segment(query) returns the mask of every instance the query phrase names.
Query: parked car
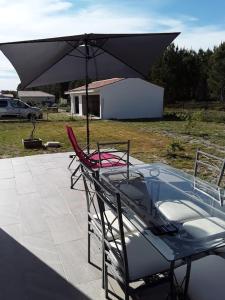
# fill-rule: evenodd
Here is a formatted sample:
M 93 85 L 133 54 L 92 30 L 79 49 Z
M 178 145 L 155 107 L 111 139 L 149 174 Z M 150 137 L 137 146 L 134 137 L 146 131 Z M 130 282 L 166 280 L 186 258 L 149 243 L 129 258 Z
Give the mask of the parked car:
M 40 108 L 34 107 L 33 107 L 18 99 L 10 98 L 0 98 L 0 117 L 18 117 L 30 119 L 33 117 L 38 119 L 43 117 L 43 114 Z

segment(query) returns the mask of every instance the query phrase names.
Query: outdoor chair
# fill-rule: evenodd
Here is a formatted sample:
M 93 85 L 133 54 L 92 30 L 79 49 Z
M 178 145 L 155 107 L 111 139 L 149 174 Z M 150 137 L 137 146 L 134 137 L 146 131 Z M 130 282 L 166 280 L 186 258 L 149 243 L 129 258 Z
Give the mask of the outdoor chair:
M 225 182 L 224 177 L 225 163 L 225 159 L 216 156 L 199 150 L 197 148 L 196 154 L 194 172 L 194 178 L 195 176 L 194 184 L 194 188 L 200 190 L 204 192 L 212 195 L 212 196 L 217 198 L 221 206 L 223 206 L 224 198 L 225 198 L 224 193 Z
M 94 177 L 96 172 L 81 163 L 81 170 L 83 178 L 85 190 L 87 204 L 88 222 L 88 262 L 93 265 L 91 258 L 91 237 L 96 238 L 97 241 L 100 242 L 100 249 L 102 249 L 102 240 L 103 236 L 101 223 L 101 219 L 96 194 Z M 105 219 L 105 225 L 107 229 L 107 238 L 109 241 L 113 241 L 113 237 L 119 237 L 119 227 L 118 220 L 114 213 L 110 208 L 105 213 L 107 221 Z M 136 230 L 127 218 L 123 216 L 124 225 L 124 229 L 125 235 Z M 110 193 L 105 190 L 106 195 L 104 196 L 110 197 Z M 107 220 L 110 224 L 111 232 L 109 229 Z
M 194 175 L 196 178 L 198 177 L 209 182 L 218 186 L 221 186 L 222 184 L 223 177 L 225 168 L 225 159 L 216 156 L 202 151 L 198 149 L 197 148 L 196 154 L 194 171 Z
M 140 232 L 136 231 L 127 233 L 125 229 L 126 226 L 124 220 L 123 213 L 126 208 L 121 202 L 119 194 L 115 194 L 111 191 L 110 198 L 107 194 L 106 187 L 101 184 L 97 177 L 97 173 L 95 173 L 94 181 L 97 199 L 99 207 L 103 237 L 103 256 L 104 272 L 103 270 L 104 279 L 105 297 L 108 298 L 108 280 L 109 274 L 117 281 L 124 292 L 126 300 L 128 300 L 130 296 L 135 296 L 135 293 L 147 285 L 159 284 L 168 280 L 168 270 L 170 270 L 170 263 L 166 261 L 144 237 Z M 115 235 L 111 226 L 110 221 L 107 216 L 107 212 L 110 208 L 118 221 L 119 231 L 117 235 Z M 143 280 L 143 284 L 137 288 L 131 287 L 131 283 L 135 282 Z M 110 241 L 108 238 L 109 232 L 112 238 Z
M 193 300 L 205 300 L 224 299 L 225 291 L 224 279 L 225 275 L 225 260 L 219 256 L 215 255 L 209 255 L 194 261 L 191 264 L 191 269 L 189 283 L 187 293 L 188 299 Z M 177 282 L 181 288 L 183 287 L 182 283 L 186 273 L 186 264 L 175 269 L 175 274 Z
M 81 149 L 74 134 L 72 127 L 66 126 L 67 134 L 73 148 L 76 156 L 74 156 L 69 166 L 69 168 L 76 157 L 78 158 L 79 162 L 84 164 L 88 167 L 94 170 L 101 168 L 124 166 L 128 168 L 130 164 L 129 160 L 130 142 L 129 140 L 125 142 L 117 142 L 101 143 L 97 143 L 97 150 L 89 154 L 84 151 L 84 149 Z M 82 175 L 80 173 L 77 177 L 77 174 L 80 170 L 80 164 L 76 168 L 71 175 L 71 188 L 73 188 Z M 101 151 L 101 147 L 103 146 L 105 147 L 110 145 L 119 145 L 124 147 L 121 151 L 115 150 L 105 151 Z

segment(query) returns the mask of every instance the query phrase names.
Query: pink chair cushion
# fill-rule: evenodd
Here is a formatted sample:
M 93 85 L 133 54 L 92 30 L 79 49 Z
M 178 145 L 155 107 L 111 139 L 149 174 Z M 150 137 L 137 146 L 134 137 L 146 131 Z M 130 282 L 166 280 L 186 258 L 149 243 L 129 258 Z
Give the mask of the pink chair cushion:
M 87 167 L 89 167 L 93 169 L 110 167 L 119 166 L 125 166 L 128 164 L 125 162 L 118 161 L 120 157 L 110 153 L 100 153 L 100 155 L 96 153 L 90 156 L 87 155 L 79 146 L 73 131 L 72 127 L 66 126 L 67 133 L 70 141 L 74 149 L 74 150 L 80 161 L 80 162 L 84 163 Z M 107 161 L 111 159 L 117 159 L 117 161 Z M 99 163 L 99 157 L 101 161 L 101 163 Z M 103 161 L 106 160 L 105 162 Z
M 111 162 L 102 162 L 101 164 L 99 163 L 96 164 L 96 168 L 103 168 L 110 167 L 121 166 L 125 166 L 128 164 L 125 162 L 119 162 L 113 161 Z

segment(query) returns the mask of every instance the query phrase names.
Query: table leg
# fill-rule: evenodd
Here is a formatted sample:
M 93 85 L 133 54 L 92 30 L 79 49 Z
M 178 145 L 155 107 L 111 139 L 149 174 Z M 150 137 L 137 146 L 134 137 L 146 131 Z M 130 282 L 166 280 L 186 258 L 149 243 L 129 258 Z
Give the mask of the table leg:
M 188 257 L 187 260 L 186 274 L 185 278 L 184 293 L 184 300 L 187 298 L 188 287 L 190 278 L 191 266 L 191 257 Z
M 173 299 L 174 299 L 175 294 L 174 281 L 174 271 L 175 261 L 172 261 L 170 264 L 169 278 L 170 280 L 170 298 Z

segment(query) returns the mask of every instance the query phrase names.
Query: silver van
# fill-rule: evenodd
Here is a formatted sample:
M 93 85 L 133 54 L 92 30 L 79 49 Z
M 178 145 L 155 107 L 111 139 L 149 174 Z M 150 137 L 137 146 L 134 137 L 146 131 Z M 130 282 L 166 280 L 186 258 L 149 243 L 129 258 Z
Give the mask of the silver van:
M 18 117 L 30 119 L 34 117 L 35 118 L 39 119 L 42 118 L 43 115 L 41 109 L 40 109 L 36 107 L 32 107 L 24 102 L 18 99 L 8 98 L 0 98 L 0 117 Z

